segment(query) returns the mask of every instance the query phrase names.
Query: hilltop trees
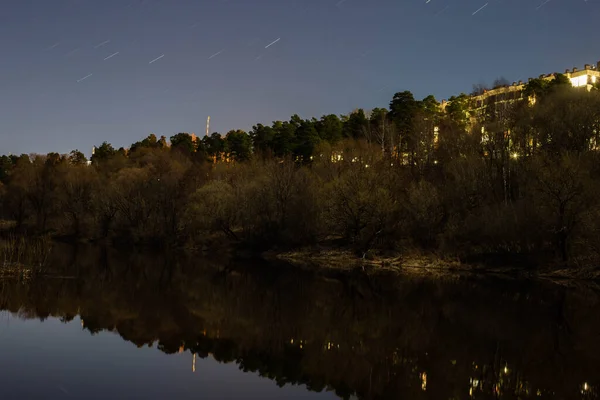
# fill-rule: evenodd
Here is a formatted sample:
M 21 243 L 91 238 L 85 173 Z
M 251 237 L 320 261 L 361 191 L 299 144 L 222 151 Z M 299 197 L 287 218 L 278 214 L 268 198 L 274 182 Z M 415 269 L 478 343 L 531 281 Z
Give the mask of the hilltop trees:
M 225 139 L 225 152 L 230 155 L 233 160 L 241 162 L 249 160 L 251 155 L 251 150 L 252 146 L 250 137 L 247 133 L 241 130 L 232 130 L 227 133 Z
M 316 122 L 316 129 L 319 135 L 320 139 L 329 143 L 334 144 L 338 143 L 343 138 L 344 132 L 344 125 L 342 121 L 336 114 L 331 114 L 322 116 L 320 120 Z
M 462 93 L 441 106 L 432 95 L 419 100 L 409 91 L 395 93 L 388 108 L 358 109 L 343 117 L 331 114 L 309 120 L 293 114 L 288 120 L 255 125 L 250 132 L 235 129 L 223 135 L 216 132 L 200 139 L 182 131 L 169 139 L 152 134 L 130 146 L 130 150 L 116 149 L 107 141 L 96 147 L 89 166 L 83 153 L 10 156 L 0 157 L 0 196 L 3 218 L 13 221 L 16 230 L 126 243 L 229 244 L 255 249 L 292 248 L 318 243 L 344 246 L 365 257 L 372 251 L 409 251 L 418 248 L 458 257 L 484 254 L 525 255 L 545 262 L 554 258 L 562 263 L 600 261 L 600 224 L 594 222 L 600 214 L 598 148 L 600 125 L 600 91 L 576 91 L 560 75 L 553 81 L 542 79 L 529 81 L 523 96 L 474 99 Z

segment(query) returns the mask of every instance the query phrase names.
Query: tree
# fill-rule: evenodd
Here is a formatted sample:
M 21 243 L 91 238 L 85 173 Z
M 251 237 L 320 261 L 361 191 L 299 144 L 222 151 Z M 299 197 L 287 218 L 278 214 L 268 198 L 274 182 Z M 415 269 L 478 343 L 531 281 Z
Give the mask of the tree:
M 319 143 L 320 139 L 314 124 L 310 121 L 306 120 L 301 122 L 296 132 L 294 151 L 294 156 L 300 161 L 304 163 L 310 163 L 316 147 Z
M 68 160 L 70 164 L 75 165 L 83 165 L 87 164 L 87 159 L 84 154 L 80 151 L 76 149 L 71 151 Z
M 225 140 L 225 147 L 226 151 L 233 160 L 238 161 L 246 161 L 250 159 L 251 153 L 251 139 L 245 131 L 241 130 L 232 130 L 227 133 Z
M 566 88 L 564 87 L 570 88 L 572 87 L 571 83 L 569 79 L 566 75 L 562 74 L 558 73 L 560 74 L 555 74 L 554 79 L 550 81 L 550 89 L 555 88 L 553 89 L 562 88 Z
M 194 153 L 196 147 L 194 143 L 193 137 L 187 133 L 179 133 L 170 137 L 171 144 L 171 148 L 178 150 L 189 156 Z
M 7 183 L 9 175 L 13 167 L 13 162 L 11 158 L 11 157 L 4 155 L 0 157 L 0 182 L 5 183 Z
M 95 189 L 97 174 L 95 169 L 86 167 L 83 163 L 72 163 L 63 168 L 60 172 L 59 189 L 59 206 L 71 223 L 71 233 L 76 236 L 80 236 L 83 232 L 86 219 L 92 215 L 93 194 Z
M 219 133 L 215 132 L 209 136 L 205 136 L 202 140 L 205 149 L 208 155 L 212 157 L 218 161 L 225 150 L 225 141 Z
M 343 136 L 346 138 L 359 139 L 364 138 L 364 133 L 368 130 L 368 126 L 369 122 L 367 118 L 363 109 L 358 109 L 354 111 L 342 121 L 343 123 Z
M 276 121 L 273 124 L 272 128 L 274 132 L 273 141 L 273 149 L 275 156 L 280 157 L 284 157 L 293 153 L 295 141 L 296 126 L 288 122 Z
M 389 114 L 387 110 L 383 108 L 374 108 L 370 113 L 369 124 L 364 134 L 367 140 L 371 143 L 377 144 L 381 149 L 382 156 L 386 154 L 390 155 L 393 151 L 394 144 L 392 138 L 393 127 L 388 115 Z
M 431 166 L 434 160 L 434 146 L 436 138 L 436 129 L 439 129 L 440 112 L 439 111 L 439 104 L 433 95 L 429 95 L 417 104 L 418 107 L 414 114 L 413 127 L 406 141 L 410 146 L 410 158 L 409 162 L 411 166 L 416 167 L 413 171 L 420 177 L 423 173 L 425 168 Z
M 566 152 L 582 153 L 599 145 L 600 111 L 600 93 L 595 91 L 590 92 L 557 86 L 540 101 L 534 105 L 532 124 L 536 131 L 541 148 L 553 154 L 560 154 Z
M 235 196 L 235 192 L 232 186 L 228 183 L 221 181 L 214 181 L 199 189 L 192 195 L 186 212 L 189 219 L 199 228 L 210 232 L 221 231 L 228 237 L 234 240 L 238 240 L 237 236 L 233 231 L 236 225 L 238 218 L 239 208 Z
M 509 86 L 510 85 L 510 81 L 509 81 L 504 77 L 500 77 L 496 79 L 495 79 L 493 83 L 493 87 L 494 89 L 502 87 Z
M 14 165 L 5 188 L 6 192 L 3 198 L 3 211 L 7 213 L 10 218 L 15 221 L 16 229 L 20 231 L 23 227 L 28 215 L 29 207 L 27 196 L 29 188 L 32 164 L 28 156 L 24 155 L 14 158 Z
M 469 98 L 466 94 L 462 93 L 458 96 L 453 96 L 449 98 L 448 103 L 446 107 L 446 113 L 450 118 L 457 126 L 458 128 L 466 131 L 469 120 Z
M 168 144 L 165 136 L 161 136 L 157 143 L 158 147 L 160 148 L 164 148 L 168 147 Z
M 138 149 L 143 148 L 149 148 L 154 149 L 152 148 L 166 147 L 162 143 L 158 141 L 156 135 L 154 134 L 150 134 L 150 135 L 141 141 L 139 141 L 131 145 L 130 149 L 131 153 Z M 166 143 L 166 138 L 165 140 L 165 145 Z M 165 137 L 160 137 L 163 138 Z
M 59 178 L 57 167 L 61 165 L 61 157 L 55 153 L 52 153 L 47 156 L 33 155 L 31 163 L 22 165 L 23 169 L 22 174 L 18 176 L 24 186 L 26 198 L 34 213 L 37 231 L 44 233 L 46 230 L 48 219 L 55 208 L 56 204 L 57 189 Z
M 331 114 L 322 116 L 320 120 L 316 124 L 316 128 L 321 139 L 326 141 L 332 144 L 339 142 L 343 137 L 343 124 L 339 117 L 335 114 Z
M 477 83 L 479 84 L 474 84 L 472 89 L 471 94 L 473 96 L 478 96 L 484 94 L 485 92 L 489 90 L 489 88 L 486 84 L 482 83 Z
M 395 213 L 396 202 L 389 188 L 384 183 L 384 174 L 372 167 L 368 167 L 359 163 L 349 164 L 341 177 L 328 185 L 326 191 L 325 220 L 330 232 L 343 236 L 351 245 L 357 255 L 364 256 L 369 251 L 376 240 L 381 239 L 389 235 L 392 227 L 400 221 Z
M 580 156 L 565 154 L 559 158 L 542 156 L 534 161 L 530 175 L 533 180 L 533 186 L 534 194 L 533 201 L 537 202 L 541 210 L 547 218 L 548 227 L 556 249 L 562 261 L 566 262 L 570 259 L 573 236 L 583 221 L 583 217 L 593 204 L 597 192 L 593 189 L 598 185 L 590 180 L 589 172 L 590 168 L 584 162 Z
M 111 144 L 105 141 L 98 147 L 96 147 L 92 156 L 91 160 L 93 164 L 98 164 L 106 161 L 113 157 L 116 153 L 116 151 Z
M 530 79 L 524 88 L 523 93 L 526 99 L 531 98 L 535 102 L 539 100 L 543 101 L 543 99 L 555 91 L 573 87 L 572 86 L 568 78 L 563 74 L 555 74 L 553 79 L 548 79 L 540 78 Z
M 411 143 L 411 138 L 413 134 L 415 121 L 415 115 L 419 108 L 419 104 L 414 98 L 413 94 L 409 91 L 403 91 L 395 94 L 389 106 L 390 110 L 390 116 L 395 126 L 396 133 L 399 137 L 396 141 L 398 149 L 398 154 L 403 158 L 402 154 L 405 152 L 412 152 L 413 143 Z
M 259 153 L 264 154 L 271 152 L 273 149 L 273 140 L 275 133 L 272 127 L 266 126 L 262 124 L 256 124 L 252 129 L 249 134 L 252 141 L 252 145 L 255 153 Z

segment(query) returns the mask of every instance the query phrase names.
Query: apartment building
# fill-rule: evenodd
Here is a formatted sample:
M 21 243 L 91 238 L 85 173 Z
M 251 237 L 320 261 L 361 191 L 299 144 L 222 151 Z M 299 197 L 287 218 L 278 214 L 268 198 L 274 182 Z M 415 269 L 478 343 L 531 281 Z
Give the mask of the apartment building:
M 470 106 L 469 115 L 471 122 L 475 123 L 479 119 L 488 111 L 490 106 L 494 105 L 494 110 L 502 109 L 514 102 L 523 99 L 523 91 L 525 87 L 525 82 L 519 81 L 511 84 L 483 91 L 481 94 L 470 95 Z M 573 87 L 584 88 L 589 91 L 596 85 L 600 83 L 600 61 L 595 65 L 586 64 L 582 70 L 575 67 L 571 70 L 567 69 L 564 74 L 570 81 Z M 556 77 L 556 73 L 540 75 L 538 79 L 552 80 Z M 440 105 L 443 112 L 449 103 L 444 99 Z M 529 81 L 534 80 L 531 77 Z M 529 99 L 533 102 L 535 99 Z
M 471 96 L 471 117 L 476 119 L 486 112 L 487 107 L 493 105 L 497 109 L 503 105 L 507 105 L 519 100 L 523 99 L 523 91 L 526 85 L 522 80 L 509 85 L 499 87 L 489 90 L 485 90 L 480 94 Z M 576 66 L 571 70 L 567 69 L 564 74 L 569 80 L 573 87 L 584 88 L 589 91 L 598 83 L 600 83 L 600 61 L 595 65 L 586 64 L 580 71 Z M 539 79 L 552 81 L 556 77 L 556 73 L 540 75 Z M 529 81 L 534 80 L 531 77 Z

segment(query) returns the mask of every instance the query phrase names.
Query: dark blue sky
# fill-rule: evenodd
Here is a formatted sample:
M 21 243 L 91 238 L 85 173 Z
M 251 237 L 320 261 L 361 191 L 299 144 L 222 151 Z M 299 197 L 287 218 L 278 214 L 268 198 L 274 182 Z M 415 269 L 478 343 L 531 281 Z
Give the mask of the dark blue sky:
M 597 39 L 600 22 L 600 0 L 551 0 L 538 9 L 544 0 L 333 0 L 1 0 L 0 17 L 0 153 L 65 152 L 77 147 L 89 155 L 91 146 L 107 140 L 117 147 L 126 146 L 152 133 L 168 136 L 178 132 L 203 133 L 207 115 L 211 115 L 211 131 L 223 132 L 237 128 L 248 130 L 256 123 L 288 118 L 295 112 L 304 117 L 346 113 L 357 107 L 387 106 L 395 91 L 411 90 L 418 99 L 432 93 L 440 100 L 462 91 L 469 92 L 474 83 L 489 82 L 502 75 L 512 81 L 600 61 L 600 43 Z M 265 49 L 266 45 L 280 38 L 278 42 Z

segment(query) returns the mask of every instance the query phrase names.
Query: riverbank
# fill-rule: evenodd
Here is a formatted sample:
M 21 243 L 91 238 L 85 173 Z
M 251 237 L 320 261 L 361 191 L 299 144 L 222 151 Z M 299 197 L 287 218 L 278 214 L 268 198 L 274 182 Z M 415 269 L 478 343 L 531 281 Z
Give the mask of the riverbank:
M 260 259 L 273 264 L 285 264 L 295 268 L 320 272 L 360 273 L 367 276 L 387 274 L 430 277 L 430 278 L 471 275 L 493 275 L 518 279 L 543 279 L 563 284 L 573 281 L 581 281 L 600 282 L 600 268 L 588 267 L 594 263 L 588 261 L 566 267 L 546 258 L 546 262 L 534 257 L 492 254 L 471 256 L 459 259 L 417 250 L 391 251 L 386 252 L 378 251 L 369 252 L 365 257 L 360 257 L 350 250 L 333 246 L 323 246 L 307 247 L 289 251 L 280 251 L 274 250 L 258 253 L 255 249 L 244 246 L 234 246 L 230 242 L 218 240 L 216 236 L 205 241 L 203 246 L 191 247 L 187 246 L 171 248 L 168 253 L 177 253 L 209 260 L 219 259 L 221 263 L 226 264 L 233 260 L 252 260 Z M 53 243 L 65 243 L 96 246 L 120 250 L 123 246 L 109 241 L 93 242 L 76 240 L 72 237 L 56 236 L 33 237 L 9 235 L 4 238 L 0 251 L 5 266 L 0 266 L 0 278 L 20 276 L 32 277 L 31 270 L 40 270 L 44 266 Z M 145 246 L 135 246 L 141 253 L 150 250 Z M 36 266 L 29 268 L 23 266 Z
M 265 260 L 283 262 L 302 269 L 347 271 L 360 271 L 368 275 L 391 273 L 402 275 L 413 275 L 435 277 L 442 277 L 452 275 L 497 275 L 506 277 L 526 279 L 537 278 L 557 282 L 580 281 L 600 281 L 600 269 L 588 267 L 566 267 L 548 262 L 542 266 L 527 262 L 519 258 L 512 258 L 498 257 L 496 259 L 482 258 L 477 261 L 468 261 L 446 258 L 432 253 L 428 254 L 415 252 L 392 255 L 378 254 L 372 254 L 364 258 L 358 257 L 350 251 L 337 249 L 321 249 L 307 248 L 294 251 L 284 252 L 269 251 L 262 255 Z
M 361 270 L 368 274 L 387 273 L 392 272 L 405 274 L 430 275 L 453 273 L 467 273 L 482 272 L 491 273 L 495 272 L 514 273 L 524 269 L 516 268 L 497 268 L 476 264 L 465 264 L 458 260 L 445 258 L 432 254 L 413 253 L 399 254 L 394 255 L 372 254 L 364 258 L 358 257 L 350 251 L 346 250 L 332 249 L 323 250 L 319 249 L 302 249 L 297 251 L 285 252 L 267 252 L 262 255 L 265 260 L 275 260 L 285 262 L 301 268 L 317 269 L 331 269 L 345 271 Z

